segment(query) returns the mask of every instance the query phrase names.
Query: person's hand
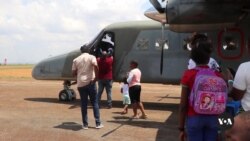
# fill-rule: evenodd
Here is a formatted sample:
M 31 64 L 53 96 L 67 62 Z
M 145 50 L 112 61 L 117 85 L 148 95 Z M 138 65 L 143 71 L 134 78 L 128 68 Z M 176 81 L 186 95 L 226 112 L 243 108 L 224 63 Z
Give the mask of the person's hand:
M 90 80 L 90 84 L 95 84 L 97 80 L 96 76 L 91 82 Z
M 179 141 L 185 141 L 186 139 L 186 135 L 185 131 L 180 131 L 179 136 Z
M 226 74 L 227 80 L 233 80 L 233 76 L 230 70 L 227 68 L 226 70 Z

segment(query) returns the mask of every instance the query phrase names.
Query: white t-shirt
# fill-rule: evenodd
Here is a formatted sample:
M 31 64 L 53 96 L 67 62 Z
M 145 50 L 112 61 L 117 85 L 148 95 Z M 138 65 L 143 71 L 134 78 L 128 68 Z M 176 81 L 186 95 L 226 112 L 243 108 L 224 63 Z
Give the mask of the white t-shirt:
M 246 90 L 246 91 L 241 101 L 242 106 L 245 111 L 249 111 L 250 109 L 250 72 L 249 74 L 250 70 L 250 62 L 244 62 L 246 63 L 242 63 L 239 67 L 236 73 L 234 80 L 233 87 L 243 91 Z
M 210 57 L 208 65 L 209 67 L 215 70 L 218 70 L 219 72 L 219 68 L 220 68 L 218 64 L 215 59 L 214 59 Z M 196 63 L 191 59 L 189 59 L 188 65 L 188 69 L 192 69 L 196 67 Z
M 122 92 L 123 96 L 129 96 L 129 88 L 128 84 L 124 84 L 124 82 L 121 87 L 122 87 Z

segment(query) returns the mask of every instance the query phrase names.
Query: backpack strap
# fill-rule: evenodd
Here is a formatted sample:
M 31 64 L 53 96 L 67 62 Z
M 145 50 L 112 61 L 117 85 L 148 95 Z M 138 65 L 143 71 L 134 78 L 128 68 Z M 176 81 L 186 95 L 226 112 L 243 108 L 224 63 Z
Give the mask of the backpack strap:
M 212 76 L 216 75 L 215 72 L 216 71 L 210 68 L 206 68 L 196 67 L 194 69 L 198 71 L 196 75 L 197 77 L 199 73 L 200 76 L 200 74 L 207 75 L 212 75 Z

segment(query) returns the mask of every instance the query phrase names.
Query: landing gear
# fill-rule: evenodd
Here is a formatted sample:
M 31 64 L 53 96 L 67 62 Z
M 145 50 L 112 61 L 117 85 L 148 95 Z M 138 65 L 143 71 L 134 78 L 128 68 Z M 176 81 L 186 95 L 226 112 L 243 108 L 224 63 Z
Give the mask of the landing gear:
M 69 80 L 65 80 L 63 84 L 64 85 L 64 89 L 59 92 L 59 100 L 62 101 L 69 101 L 76 100 L 76 94 L 74 90 L 72 89 L 70 89 L 70 87 L 73 83 L 72 84 Z

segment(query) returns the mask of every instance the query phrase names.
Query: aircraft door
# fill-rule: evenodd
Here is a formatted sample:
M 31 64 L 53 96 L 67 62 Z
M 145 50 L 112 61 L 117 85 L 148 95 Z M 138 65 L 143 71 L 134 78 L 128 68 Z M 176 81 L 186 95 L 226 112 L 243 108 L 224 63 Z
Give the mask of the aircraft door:
M 102 53 L 102 51 L 106 51 L 109 55 L 113 56 L 114 54 L 115 41 L 114 37 L 114 33 L 112 32 L 104 32 L 104 33 L 100 39 L 96 44 L 93 51 L 92 50 L 92 55 L 93 53 L 96 57 L 100 57 Z

